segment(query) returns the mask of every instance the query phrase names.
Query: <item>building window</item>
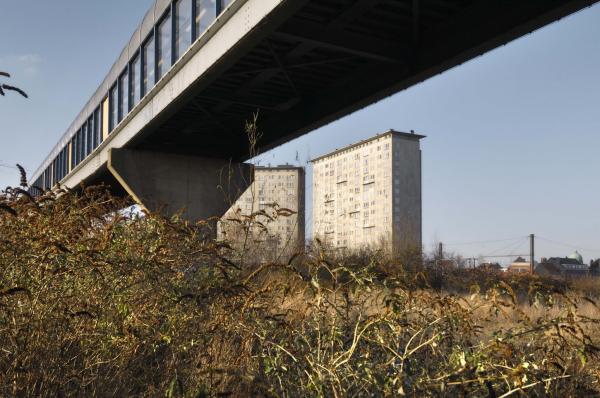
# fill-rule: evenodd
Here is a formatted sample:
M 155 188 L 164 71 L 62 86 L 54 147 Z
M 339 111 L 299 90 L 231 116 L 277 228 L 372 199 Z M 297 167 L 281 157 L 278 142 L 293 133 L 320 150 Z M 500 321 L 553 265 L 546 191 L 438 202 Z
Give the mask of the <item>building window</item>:
M 130 110 L 134 108 L 139 102 L 141 98 L 141 59 L 140 54 L 136 55 L 131 64 L 130 71 Z
M 127 69 L 121 76 L 119 80 L 119 103 L 118 122 L 122 121 L 128 113 L 129 107 L 129 82 Z
M 175 27 L 175 58 L 179 59 L 191 44 L 192 38 L 192 31 L 191 27 L 192 21 L 192 0 L 178 0 L 175 5 L 175 18 L 176 22 Z
M 195 22 L 196 38 L 198 38 L 210 25 L 216 17 L 217 12 L 216 1 L 218 0 L 196 0 L 196 11 Z
M 143 62 L 143 79 L 142 96 L 145 96 L 151 89 L 155 83 L 155 46 L 154 37 L 152 34 L 146 41 L 143 46 L 142 54 Z
M 109 132 L 113 131 L 117 124 L 118 116 L 118 92 L 116 84 L 110 91 L 109 100 L 110 115 L 109 120 Z
M 158 26 L 157 33 L 157 47 L 158 51 L 157 74 L 157 81 L 164 76 L 171 66 L 172 62 L 171 21 L 170 11 L 163 19 Z

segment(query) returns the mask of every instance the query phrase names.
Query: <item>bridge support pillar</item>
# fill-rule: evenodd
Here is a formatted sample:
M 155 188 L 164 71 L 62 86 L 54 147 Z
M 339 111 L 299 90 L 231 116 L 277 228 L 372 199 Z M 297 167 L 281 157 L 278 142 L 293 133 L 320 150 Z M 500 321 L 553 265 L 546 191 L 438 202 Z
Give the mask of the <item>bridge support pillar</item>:
M 183 155 L 151 151 L 114 148 L 109 151 L 108 162 L 109 170 L 132 198 L 143 207 L 151 211 L 158 211 L 166 215 L 171 215 L 183 210 L 183 217 L 191 221 L 205 220 L 214 217 L 221 217 L 250 184 L 253 178 L 252 165 L 243 163 L 234 163 L 226 160 Z

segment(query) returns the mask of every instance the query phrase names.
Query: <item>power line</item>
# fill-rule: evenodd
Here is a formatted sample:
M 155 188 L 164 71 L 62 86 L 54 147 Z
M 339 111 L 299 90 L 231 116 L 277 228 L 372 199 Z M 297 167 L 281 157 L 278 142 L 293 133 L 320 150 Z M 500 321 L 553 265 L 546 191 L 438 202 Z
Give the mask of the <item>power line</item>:
M 528 237 L 526 236 L 521 236 L 517 237 L 502 239 L 493 240 L 477 241 L 472 241 L 464 242 L 448 243 L 444 242 L 445 247 L 446 246 L 452 246 L 467 245 L 476 244 L 493 243 L 511 241 L 513 241 L 517 239 L 525 239 Z
M 600 252 L 600 250 L 598 249 L 594 249 L 586 248 L 579 246 L 566 243 L 557 241 L 539 236 L 540 235 L 536 235 L 536 238 L 551 243 L 561 245 L 567 247 L 569 247 L 583 251 L 594 252 Z
M 503 254 L 501 255 L 489 255 L 487 256 L 483 255 L 477 257 L 484 258 L 513 258 L 520 257 L 529 256 L 529 254 Z
M 519 239 L 508 244 L 496 250 L 495 250 L 487 255 L 491 256 L 500 252 L 511 252 L 516 249 L 522 245 L 524 241 L 521 239 L 525 239 L 523 238 L 519 238 Z

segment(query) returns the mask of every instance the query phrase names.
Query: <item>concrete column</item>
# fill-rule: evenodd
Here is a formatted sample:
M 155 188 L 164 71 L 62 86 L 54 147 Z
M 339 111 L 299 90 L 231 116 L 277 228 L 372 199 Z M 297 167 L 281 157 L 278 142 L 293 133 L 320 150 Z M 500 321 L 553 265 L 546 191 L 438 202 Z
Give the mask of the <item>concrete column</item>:
M 110 171 L 132 198 L 143 207 L 151 211 L 159 211 L 166 215 L 172 215 L 183 209 L 183 217 L 191 221 L 205 220 L 212 217 L 221 217 L 251 183 L 253 178 L 252 165 L 241 163 L 233 163 L 227 160 L 180 155 L 153 151 L 111 148 L 108 155 L 108 167 Z

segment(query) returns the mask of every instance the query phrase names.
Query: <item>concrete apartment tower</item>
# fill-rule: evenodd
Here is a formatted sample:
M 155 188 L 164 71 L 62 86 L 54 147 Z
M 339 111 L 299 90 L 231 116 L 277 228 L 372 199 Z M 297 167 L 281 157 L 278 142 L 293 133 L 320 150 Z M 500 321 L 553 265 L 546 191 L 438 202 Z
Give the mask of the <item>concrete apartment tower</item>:
M 305 245 L 305 168 L 285 165 L 274 167 L 255 167 L 254 176 L 254 181 L 230 208 L 218 223 L 217 234 L 219 240 L 227 242 L 247 257 L 252 257 L 259 261 L 267 261 L 286 260 Z
M 412 133 L 405 133 L 392 130 L 312 160 L 313 168 L 313 237 L 334 248 L 355 250 L 366 247 L 382 247 L 392 253 L 396 253 L 407 248 L 421 248 L 422 240 L 421 156 L 420 141 L 424 136 Z

